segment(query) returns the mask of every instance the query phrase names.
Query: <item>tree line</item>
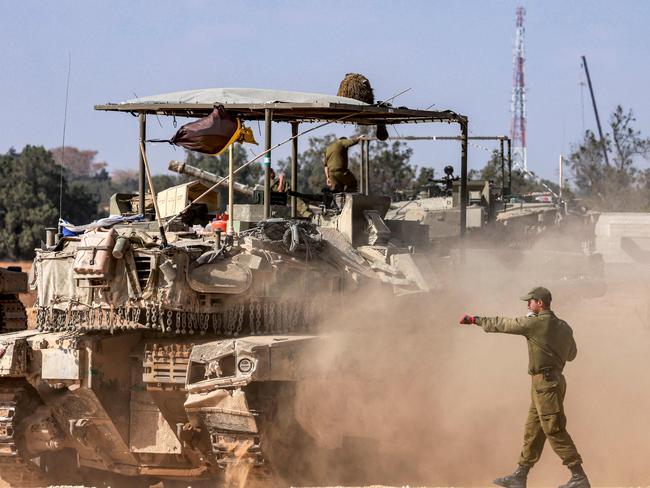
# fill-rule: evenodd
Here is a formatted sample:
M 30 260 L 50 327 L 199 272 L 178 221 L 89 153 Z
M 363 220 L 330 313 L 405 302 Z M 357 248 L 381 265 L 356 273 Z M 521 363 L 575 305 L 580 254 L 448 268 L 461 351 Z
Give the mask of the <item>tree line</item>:
M 60 217 L 75 224 L 83 224 L 108 215 L 108 201 L 113 193 L 138 192 L 138 173 L 134 170 L 115 170 L 109 174 L 107 162 L 96 160 L 97 152 L 73 147 L 48 149 L 28 145 L 19 152 L 13 149 L 0 156 L 0 259 L 32 259 L 35 247 L 40 246 L 45 227 L 56 227 Z M 650 211 L 650 169 L 641 167 L 650 154 L 650 140 L 635 128 L 634 112 L 618 106 L 610 116 L 604 141 L 600 141 L 592 131 L 586 131 L 581 141 L 573 145 L 567 159 L 570 172 L 570 191 L 592 209 L 602 211 Z M 429 179 L 436 176 L 434 168 L 418 167 L 412 163 L 412 149 L 402 141 L 375 141 L 370 146 L 371 169 L 370 181 L 372 194 L 393 195 L 399 189 L 410 189 L 412 194 L 429 183 Z M 309 138 L 299 157 L 299 192 L 318 193 L 325 185 L 323 162 L 326 147 L 337 138 L 332 134 Z M 219 175 L 228 174 L 228 155 L 210 156 L 186 151 L 185 161 L 189 164 Z M 482 169 L 470 172 L 470 178 L 492 180 L 498 188 L 502 185 L 501 164 L 498 152 L 494 151 Z M 520 194 L 543 190 L 538 179 L 527 174 L 518 168 L 513 168 L 512 178 L 513 194 Z M 251 186 L 261 183 L 263 173 L 262 164 L 252 163 L 237 174 L 237 181 Z M 152 176 L 157 191 L 189 181 L 184 175 L 160 174 Z M 251 158 L 242 144 L 234 147 L 235 165 L 240 166 Z M 276 162 L 276 171 L 290 178 L 290 160 L 284 159 Z M 350 152 L 350 167 L 357 175 L 360 167 L 359 150 Z M 557 183 L 541 180 L 546 185 L 556 191 Z M 609 162 L 604 157 L 604 148 L 609 152 Z M 360 128 L 358 134 L 366 134 L 367 130 Z

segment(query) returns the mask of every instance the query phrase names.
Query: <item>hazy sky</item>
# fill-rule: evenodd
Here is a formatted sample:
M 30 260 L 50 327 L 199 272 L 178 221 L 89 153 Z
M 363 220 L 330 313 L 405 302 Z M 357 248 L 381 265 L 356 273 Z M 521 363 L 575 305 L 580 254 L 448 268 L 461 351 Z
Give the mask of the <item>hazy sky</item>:
M 650 1 L 414 1 L 139 1 L 4 1 L 0 21 L 0 40 L 3 47 L 0 81 L 4 112 L 0 126 L 0 152 L 30 144 L 52 147 L 61 146 L 68 56 L 72 58 L 66 145 L 98 150 L 98 159 L 108 162 L 110 169 L 137 168 L 137 119 L 127 114 L 95 112 L 92 105 L 179 90 L 213 87 L 260 87 L 335 94 L 344 73 L 361 72 L 369 78 L 380 100 L 411 87 L 395 104 L 418 108 L 450 109 L 468 115 L 472 135 L 496 135 L 509 133 L 515 10 L 518 5 L 526 7 L 526 63 L 529 167 L 545 177 L 556 179 L 558 154 L 567 153 L 586 128 L 596 128 L 587 90 L 582 109 L 580 55 L 587 56 L 601 115 L 605 122 L 618 103 L 635 110 L 638 128 L 650 136 L 650 63 Z M 457 143 L 436 142 L 415 144 L 414 164 L 440 169 L 446 164 L 460 165 Z M 164 145 L 149 152 L 155 172 L 163 172 L 170 158 L 183 159 L 183 152 Z M 457 134 L 455 127 L 429 125 L 399 128 L 400 134 Z M 175 131 L 169 119 L 148 119 L 148 136 L 169 138 Z M 479 148 L 470 149 L 470 168 L 482 167 L 489 153 Z M 274 143 L 288 132 L 274 124 Z M 320 134 L 346 130 L 327 126 Z M 287 150 L 274 152 L 274 159 L 287 155 Z

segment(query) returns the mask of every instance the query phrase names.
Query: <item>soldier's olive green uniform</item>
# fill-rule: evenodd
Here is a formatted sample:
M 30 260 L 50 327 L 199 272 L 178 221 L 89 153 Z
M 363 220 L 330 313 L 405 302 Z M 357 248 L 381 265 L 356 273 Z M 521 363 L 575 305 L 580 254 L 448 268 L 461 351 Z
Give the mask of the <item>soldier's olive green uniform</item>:
M 339 192 L 343 191 L 348 192 L 356 192 L 358 189 L 358 183 L 353 173 L 348 168 L 348 148 L 358 143 L 358 140 L 340 139 L 329 145 L 326 150 L 325 162 L 325 166 L 327 166 L 329 175 L 332 182 L 332 190 Z
M 497 332 L 521 335 L 527 338 L 529 357 L 528 373 L 532 376 L 531 403 L 525 426 L 524 445 L 520 456 L 519 465 L 533 466 L 540 458 L 546 438 L 565 465 L 570 467 L 582 464 L 582 460 L 566 428 L 566 419 L 563 406 L 566 389 L 566 382 L 562 372 L 566 362 L 575 359 L 577 352 L 576 345 L 571 327 L 564 321 L 560 319 L 551 311 L 544 311 L 536 315 L 517 318 L 487 317 L 479 317 L 476 323 L 487 332 Z

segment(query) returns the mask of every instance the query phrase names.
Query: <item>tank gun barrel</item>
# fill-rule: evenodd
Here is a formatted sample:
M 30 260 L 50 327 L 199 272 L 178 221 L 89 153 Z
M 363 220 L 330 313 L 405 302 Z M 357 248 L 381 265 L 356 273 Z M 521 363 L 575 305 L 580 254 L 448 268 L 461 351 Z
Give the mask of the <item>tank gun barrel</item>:
M 228 188 L 228 183 L 227 179 L 223 180 L 223 178 L 215 174 L 195 167 L 183 162 L 172 160 L 169 164 L 168 168 L 172 171 L 194 177 L 201 180 L 214 184 L 219 183 L 218 187 L 226 189 Z M 253 197 L 253 189 L 246 185 L 234 181 L 234 190 L 249 197 Z

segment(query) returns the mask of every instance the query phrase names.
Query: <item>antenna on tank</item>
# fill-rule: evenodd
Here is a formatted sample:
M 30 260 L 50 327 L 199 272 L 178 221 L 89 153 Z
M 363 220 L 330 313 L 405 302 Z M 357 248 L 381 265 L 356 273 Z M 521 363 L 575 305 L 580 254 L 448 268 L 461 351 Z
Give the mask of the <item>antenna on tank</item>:
M 69 91 L 71 68 L 71 53 L 69 53 L 68 68 L 66 86 L 66 88 L 63 128 L 61 155 L 60 174 L 59 197 L 59 211 L 58 232 L 61 233 L 62 208 L 63 190 L 63 176 L 65 157 L 65 145 L 67 121 L 67 114 L 69 95 Z

